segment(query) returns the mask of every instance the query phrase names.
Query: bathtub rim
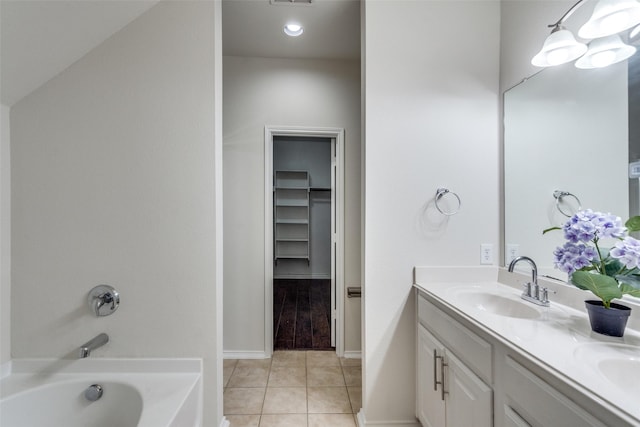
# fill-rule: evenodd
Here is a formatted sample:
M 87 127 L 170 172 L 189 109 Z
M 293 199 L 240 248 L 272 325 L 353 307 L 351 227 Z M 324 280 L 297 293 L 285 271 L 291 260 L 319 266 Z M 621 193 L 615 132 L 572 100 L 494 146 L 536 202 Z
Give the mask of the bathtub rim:
M 12 360 L 2 365 L 2 378 L 7 375 L 24 373 L 28 374 L 43 373 L 51 374 L 58 373 L 90 373 L 98 371 L 117 373 L 188 373 L 203 374 L 203 360 L 199 358 L 89 358 L 81 359 L 61 358 L 57 359 L 51 358 L 21 358 Z
M 141 426 L 159 426 L 158 421 L 174 427 L 174 421 L 186 403 L 195 399 L 195 426 L 202 426 L 203 395 L 203 360 L 196 358 L 167 359 L 151 358 L 105 358 L 83 359 L 43 359 L 13 359 L 8 368 L 1 367 L 9 373 L 0 380 L 0 400 L 11 399 L 29 391 L 48 386 L 42 382 L 49 376 L 55 382 L 74 382 L 86 375 L 99 380 L 101 376 L 107 381 L 130 383 L 137 385 L 148 380 L 157 385 L 163 385 L 168 381 L 177 381 L 185 387 L 185 394 L 178 394 L 172 408 L 162 408 L 165 416 L 160 420 L 147 411 L 155 407 L 156 402 L 148 403 L 145 399 L 149 396 L 141 391 L 143 399 L 142 415 L 140 420 Z

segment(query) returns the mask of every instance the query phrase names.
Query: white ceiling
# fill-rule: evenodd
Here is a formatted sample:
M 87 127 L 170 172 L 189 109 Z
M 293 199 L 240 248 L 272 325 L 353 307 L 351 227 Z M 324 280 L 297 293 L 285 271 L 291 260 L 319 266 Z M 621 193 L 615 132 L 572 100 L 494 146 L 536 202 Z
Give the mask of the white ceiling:
M 158 0 L 0 0 L 0 102 L 9 107 L 58 74 L 158 2 Z M 289 58 L 360 59 L 360 0 L 314 0 L 310 5 L 294 4 L 271 4 L 269 0 L 223 0 L 223 43 L 225 55 L 255 56 Z M 305 33 L 296 39 L 283 35 L 282 28 L 288 21 L 296 21 L 305 27 Z
M 290 2 L 271 4 L 270 0 L 223 0 L 222 6 L 223 34 L 223 50 L 225 55 L 291 58 L 352 59 L 360 59 L 360 0 L 314 0 L 309 4 Z M 304 28 L 304 33 L 298 37 L 288 37 L 283 32 L 284 25 L 290 22 L 301 24 Z

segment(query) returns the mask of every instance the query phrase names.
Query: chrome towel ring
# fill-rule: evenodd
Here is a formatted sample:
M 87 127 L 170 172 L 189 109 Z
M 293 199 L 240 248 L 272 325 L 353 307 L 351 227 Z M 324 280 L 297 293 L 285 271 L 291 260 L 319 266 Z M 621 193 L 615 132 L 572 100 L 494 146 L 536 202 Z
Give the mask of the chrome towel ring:
M 445 188 L 438 188 L 436 192 L 435 199 L 435 206 L 438 211 L 444 215 L 451 216 L 456 214 L 460 211 L 461 207 L 461 199 L 456 193 L 449 190 Z M 452 195 L 456 199 L 457 203 L 456 207 L 449 211 L 442 209 L 439 203 L 443 197 L 448 194 Z
M 580 201 L 578 197 L 568 191 L 556 190 L 553 192 L 553 196 L 556 200 L 556 207 L 558 211 L 562 214 L 567 217 L 571 217 L 574 213 L 568 213 L 562 209 L 561 204 L 563 198 L 568 197 L 574 198 L 578 205 L 577 210 L 578 211 L 582 209 Z

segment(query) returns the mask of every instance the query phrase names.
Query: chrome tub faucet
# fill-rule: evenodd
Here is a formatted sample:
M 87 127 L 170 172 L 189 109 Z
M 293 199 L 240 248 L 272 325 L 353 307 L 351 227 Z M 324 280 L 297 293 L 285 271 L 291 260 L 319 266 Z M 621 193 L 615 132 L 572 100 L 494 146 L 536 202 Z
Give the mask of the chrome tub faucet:
M 79 358 L 86 358 L 90 356 L 91 351 L 96 349 L 106 344 L 109 340 L 109 336 L 105 333 L 101 333 L 86 343 L 79 347 Z

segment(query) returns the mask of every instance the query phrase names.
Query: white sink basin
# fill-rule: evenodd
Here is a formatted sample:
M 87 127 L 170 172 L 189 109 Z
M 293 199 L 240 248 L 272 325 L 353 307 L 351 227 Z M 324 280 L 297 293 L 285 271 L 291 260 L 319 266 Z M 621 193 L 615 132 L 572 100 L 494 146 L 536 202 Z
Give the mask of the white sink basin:
M 456 293 L 456 299 L 461 304 L 479 311 L 486 312 L 496 315 L 507 317 L 525 319 L 537 319 L 541 317 L 541 311 L 531 303 L 522 300 L 517 296 L 511 294 L 501 295 L 484 291 L 477 289 L 471 290 L 461 290 Z
M 625 344 L 611 343 L 585 343 L 575 350 L 576 359 L 585 365 L 591 368 L 599 374 L 612 385 L 624 392 L 633 396 L 640 396 L 640 347 Z

